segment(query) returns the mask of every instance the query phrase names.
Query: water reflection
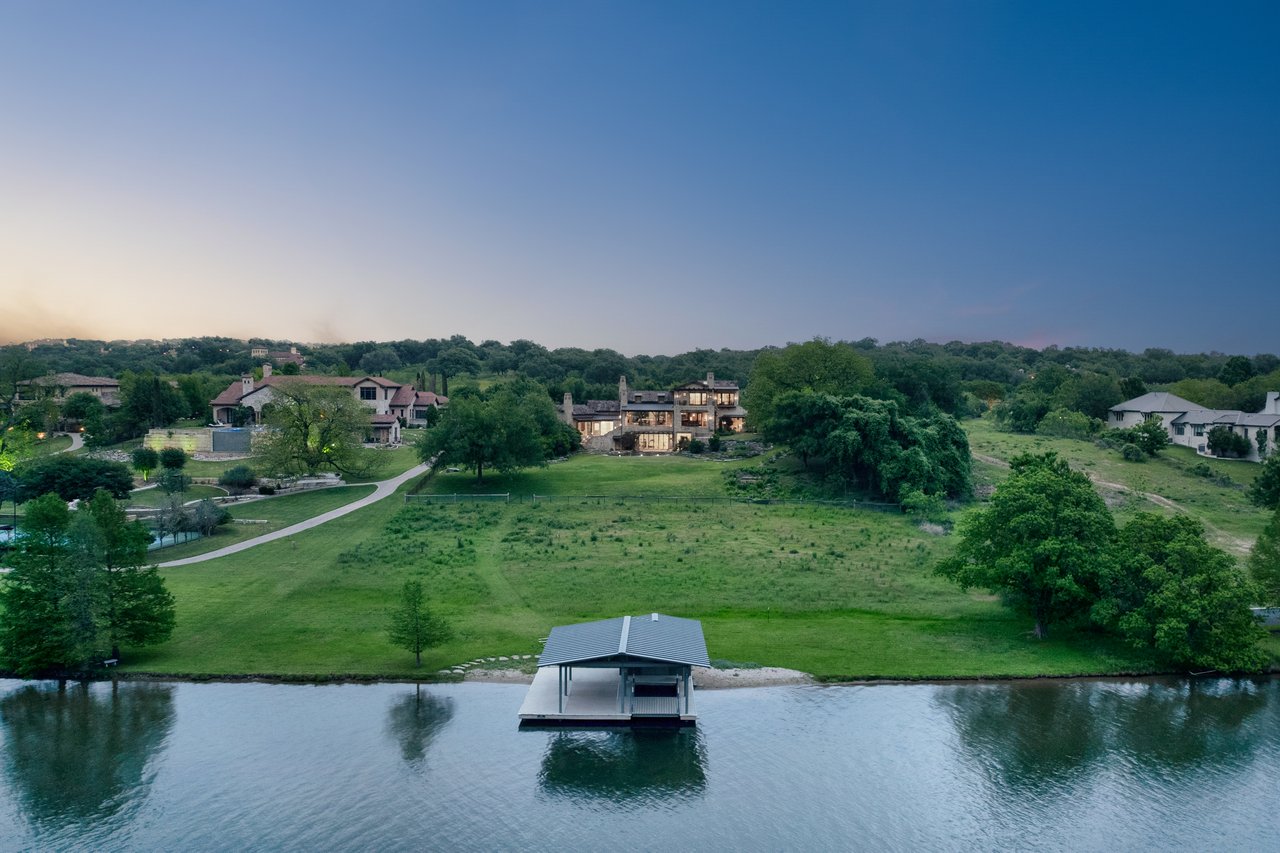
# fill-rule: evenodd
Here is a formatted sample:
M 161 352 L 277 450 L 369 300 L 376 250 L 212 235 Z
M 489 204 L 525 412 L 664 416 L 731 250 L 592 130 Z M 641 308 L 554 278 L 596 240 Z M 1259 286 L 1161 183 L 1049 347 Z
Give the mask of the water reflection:
M 454 707 L 452 699 L 437 696 L 423 690 L 421 685 L 415 685 L 414 691 L 397 699 L 391 703 L 387 713 L 386 732 L 399 746 L 402 759 L 411 766 L 420 767 L 424 762 L 426 752 L 431 742 L 453 717 Z
M 588 797 L 616 804 L 643 803 L 700 796 L 706 788 L 705 749 L 697 731 L 688 729 L 612 729 L 592 732 L 556 732 L 550 736 L 539 775 L 539 786 L 544 793 L 575 798 Z
M 30 820 L 38 824 L 63 827 L 70 823 L 88 823 L 116 813 L 128 806 L 137 806 L 146 796 L 153 776 L 146 769 L 165 743 L 174 721 L 173 688 L 168 685 L 140 684 L 74 684 L 68 687 L 44 683 L 22 687 L 0 699 L 0 727 L 3 731 L 4 763 L 9 785 Z
M 1117 767 L 1118 762 L 1158 773 L 1171 769 L 1218 768 L 1249 759 L 1280 720 L 1280 704 L 1272 701 L 1276 692 L 1274 682 L 1223 679 L 1202 681 L 1176 680 L 1126 683 L 1052 682 L 938 688 L 935 701 L 952 717 L 963 753 L 1002 786 L 1033 790 Z

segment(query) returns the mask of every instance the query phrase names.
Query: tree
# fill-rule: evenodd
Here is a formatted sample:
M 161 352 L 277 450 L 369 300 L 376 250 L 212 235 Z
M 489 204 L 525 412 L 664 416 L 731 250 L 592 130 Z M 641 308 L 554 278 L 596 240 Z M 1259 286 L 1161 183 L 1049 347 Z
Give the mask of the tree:
M 211 536 L 219 526 L 228 523 L 231 519 L 231 515 L 226 509 L 215 504 L 212 499 L 207 498 L 196 503 L 191 514 L 191 524 L 202 536 Z
M 165 469 L 171 471 L 179 471 L 184 468 L 188 460 L 187 454 L 181 448 L 175 447 L 165 447 L 159 451 L 158 457 L 161 466 Z
M 129 522 L 108 492 L 100 491 L 73 515 L 57 495 L 47 494 L 29 503 L 12 570 L 0 587 L 0 664 L 24 675 L 81 670 L 108 648 L 112 657 L 119 658 L 121 644 L 136 646 L 165 641 L 171 634 L 174 621 L 173 602 L 154 566 L 143 566 L 150 535 L 139 522 Z
M 271 428 L 261 447 L 262 467 L 274 475 L 314 474 L 322 470 L 331 470 L 354 476 L 367 476 L 383 461 L 374 454 L 365 454 L 362 445 L 370 426 L 370 409 L 355 399 L 349 389 L 290 381 L 272 385 L 273 399 L 264 412 L 264 421 Z
M 1251 448 L 1249 440 L 1229 427 L 1224 425 L 1213 426 L 1209 431 L 1207 444 L 1210 451 L 1219 456 L 1246 456 Z
M 1113 518 L 1085 475 L 1071 470 L 1065 461 L 1052 452 L 1040 456 L 1022 455 L 1011 460 L 1012 474 L 995 492 L 988 508 L 967 515 L 958 525 L 959 543 L 953 556 L 941 562 L 935 570 L 964 588 L 981 587 L 1002 595 L 1008 604 L 1034 617 L 1036 638 L 1046 638 L 1050 625 L 1084 614 L 1100 597 L 1102 580 L 1108 575 L 1108 556 L 1115 531 Z
M 359 369 L 367 373 L 381 376 L 387 371 L 402 367 L 402 360 L 395 350 L 388 346 L 381 346 L 367 352 L 360 358 Z
M 246 465 L 237 465 L 224 471 L 218 478 L 218 484 L 226 488 L 233 494 L 239 494 L 254 488 L 258 482 L 258 477 L 252 468 Z
M 827 439 L 843 418 L 843 411 L 837 398 L 827 394 L 789 391 L 776 398 L 774 413 L 765 425 L 764 436 L 767 441 L 786 445 L 799 456 L 805 469 L 809 468 L 811 459 L 823 456 L 829 447 Z
M 152 448 L 143 446 L 134 450 L 131 456 L 131 461 L 133 468 L 141 473 L 145 483 L 149 478 L 150 472 L 156 469 L 160 462 L 159 454 Z
M 126 430 L 135 435 L 140 434 L 151 428 L 168 426 L 187 413 L 188 406 L 180 392 L 168 382 L 151 373 L 135 374 L 127 371 L 120 378 L 120 410 Z
M 104 418 L 105 408 L 100 398 L 85 392 L 78 392 L 68 396 L 62 404 L 61 415 L 63 421 L 80 423 L 87 440 L 100 437 L 104 427 Z
M 134 485 L 127 466 L 120 463 L 67 454 L 59 454 L 27 462 L 16 470 L 19 485 L 18 502 L 24 502 L 48 493 L 55 493 L 64 501 L 89 500 L 97 489 L 104 489 L 117 499 L 126 498 Z
M 1235 386 L 1252 378 L 1255 373 L 1253 362 L 1249 358 L 1237 355 L 1228 358 L 1217 378 L 1226 386 Z
M 776 400 L 789 391 L 811 392 L 836 396 L 859 394 L 869 387 L 875 375 L 871 361 L 847 343 L 832 343 L 827 339 L 816 338 L 803 344 L 791 344 L 780 350 L 764 350 L 756 359 L 752 367 L 749 381 L 743 393 L 743 404 L 753 425 L 763 430 L 775 413 Z
M 1148 392 L 1145 384 L 1140 377 L 1125 377 L 1120 381 L 1119 386 L 1121 393 L 1126 401 L 1132 399 L 1142 396 Z
M 121 645 L 142 646 L 164 642 L 171 636 L 175 621 L 173 599 L 154 565 L 145 565 L 151 535 L 141 523 L 127 521 L 124 511 L 106 492 L 98 491 L 87 505 L 87 516 L 91 518 L 99 536 L 97 549 L 91 554 L 97 586 L 96 627 L 110 648 L 112 658 L 121 658 Z
M 1271 453 L 1261 465 L 1261 469 L 1248 490 L 1249 499 L 1257 506 L 1273 509 L 1280 508 L 1280 453 Z
M 1277 509 L 1257 540 L 1249 557 L 1248 566 L 1252 578 L 1261 592 L 1264 602 L 1273 605 L 1280 605 L 1280 509 Z
M 1206 543 L 1201 522 L 1184 515 L 1167 517 L 1140 512 L 1118 534 L 1115 551 L 1114 572 L 1108 583 L 1107 593 L 1095 609 L 1095 618 L 1116 630 L 1138 648 L 1149 649 L 1175 666 L 1193 669 L 1212 669 L 1230 672 L 1262 669 L 1267 657 L 1257 645 L 1265 634 L 1249 610 L 1257 590 L 1236 567 L 1234 558 Z
M 399 606 L 391 612 L 388 629 L 389 642 L 415 654 L 415 666 L 421 667 L 421 655 L 424 650 L 444 642 L 451 638 L 452 632 L 449 625 L 425 606 L 422 582 L 413 578 L 405 581 L 401 591 L 401 600 Z
M 477 482 L 481 482 L 486 467 L 507 474 L 527 467 L 545 464 L 547 459 L 562 452 L 569 436 L 562 428 L 564 424 L 556 418 L 549 399 L 537 384 L 526 379 L 490 389 L 487 395 L 458 395 L 442 414 L 440 424 L 424 431 L 417 444 L 419 459 L 428 461 L 440 453 L 448 461 L 476 472 Z M 577 445 L 576 432 L 572 444 Z
M 1258 455 L 1260 460 L 1265 460 L 1268 454 L 1268 435 L 1265 429 L 1258 429 L 1256 432 L 1255 441 L 1257 448 Z
M 0 664 L 24 678 L 72 664 L 74 644 L 65 603 L 66 591 L 66 567 L 69 552 L 67 537 L 70 515 L 65 502 L 53 494 L 46 494 L 28 503 L 25 509 L 23 529 L 11 570 L 0 583 Z

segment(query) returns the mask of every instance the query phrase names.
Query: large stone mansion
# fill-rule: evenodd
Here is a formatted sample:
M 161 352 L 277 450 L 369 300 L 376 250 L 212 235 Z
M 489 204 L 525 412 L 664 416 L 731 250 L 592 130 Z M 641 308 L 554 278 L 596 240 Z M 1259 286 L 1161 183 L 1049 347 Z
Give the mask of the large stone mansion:
M 591 400 L 576 405 L 568 392 L 558 410 L 562 418 L 578 430 L 586 446 L 599 450 L 616 450 L 646 453 L 663 453 L 676 451 L 694 439 L 705 440 L 718 431 L 743 432 L 747 412 L 740 406 L 740 390 L 736 382 L 716 380 L 713 373 L 708 373 L 705 379 L 684 384 L 668 391 L 630 390 L 625 376 L 620 377 L 618 398 L 614 400 Z

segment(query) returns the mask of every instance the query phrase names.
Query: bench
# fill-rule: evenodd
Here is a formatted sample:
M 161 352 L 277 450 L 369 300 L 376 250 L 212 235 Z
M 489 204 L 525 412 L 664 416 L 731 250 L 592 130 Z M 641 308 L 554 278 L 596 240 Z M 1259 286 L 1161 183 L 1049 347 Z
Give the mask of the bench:
M 109 667 L 114 666 L 118 664 L 118 659 L 114 658 L 110 659 L 103 660 L 103 667 Z

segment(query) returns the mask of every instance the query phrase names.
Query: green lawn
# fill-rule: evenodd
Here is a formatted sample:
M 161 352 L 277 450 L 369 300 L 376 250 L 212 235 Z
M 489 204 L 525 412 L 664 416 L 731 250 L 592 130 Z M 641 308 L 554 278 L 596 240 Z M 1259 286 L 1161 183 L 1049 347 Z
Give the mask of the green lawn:
M 156 508 L 161 507 L 172 497 L 177 497 L 186 502 L 209 498 L 226 496 L 226 490 L 217 487 L 197 485 L 189 485 L 184 492 L 167 495 L 164 490 L 158 487 L 137 490 L 133 491 L 125 502 L 125 506 Z
M 1027 620 L 1012 614 L 990 596 L 963 593 L 929 571 L 952 546 L 950 538 L 924 532 L 904 515 L 837 508 L 590 498 L 543 503 L 407 504 L 396 496 L 284 542 L 271 543 L 231 557 L 164 571 L 178 604 L 178 629 L 163 647 L 127 654 L 125 669 L 176 674 L 234 674 L 410 676 L 481 656 L 535 653 L 553 625 L 653 610 L 701 618 L 713 658 L 792 667 L 830 678 L 1066 675 L 1150 671 L 1150 663 L 1095 633 L 1062 630 L 1049 642 L 1032 641 Z M 502 492 L 557 494 L 612 491 L 616 494 L 714 494 L 723 464 L 678 457 L 640 458 L 580 457 L 502 481 Z M 425 656 L 423 671 L 385 639 L 385 618 L 404 579 L 422 578 L 434 604 L 455 626 L 456 638 Z M 439 477 L 432 488 L 449 493 L 467 485 L 469 477 Z M 236 510 L 246 518 L 263 514 L 252 504 Z
M 1143 462 L 1126 462 L 1117 451 L 1100 448 L 1091 441 L 1023 435 L 998 431 L 987 420 L 964 421 L 974 454 L 1006 460 L 1019 453 L 1055 451 L 1076 468 L 1103 482 L 1120 484 L 1132 490 L 1155 494 L 1171 501 L 1206 524 L 1211 542 L 1241 556 L 1264 527 L 1269 515 L 1249 502 L 1245 489 L 1261 467 L 1249 462 L 1200 458 L 1190 448 L 1168 447 L 1156 458 Z M 1169 512 L 1173 510 L 1121 490 L 1102 485 L 1097 488 L 1122 521 L 1134 511 Z M 1007 470 L 979 461 L 975 463 L 975 481 L 997 485 L 1007 474 Z M 1226 475 L 1233 481 L 1226 486 L 1192 473 L 1192 467 L 1203 462 L 1218 475 Z
M 718 461 L 704 457 L 679 455 L 657 456 L 623 456 L 619 457 L 579 454 L 564 461 L 510 475 L 487 473 L 479 483 L 474 474 L 464 471 L 452 473 L 442 469 L 428 481 L 422 491 L 437 494 L 604 495 L 725 496 L 722 471 L 759 463 L 758 459 Z
M 152 558 L 159 563 L 198 555 L 281 529 L 367 496 L 373 491 L 372 486 L 351 486 L 325 489 L 267 498 L 228 505 L 228 509 L 234 519 L 250 520 L 254 523 L 231 523 L 223 526 L 212 536 L 152 551 Z

